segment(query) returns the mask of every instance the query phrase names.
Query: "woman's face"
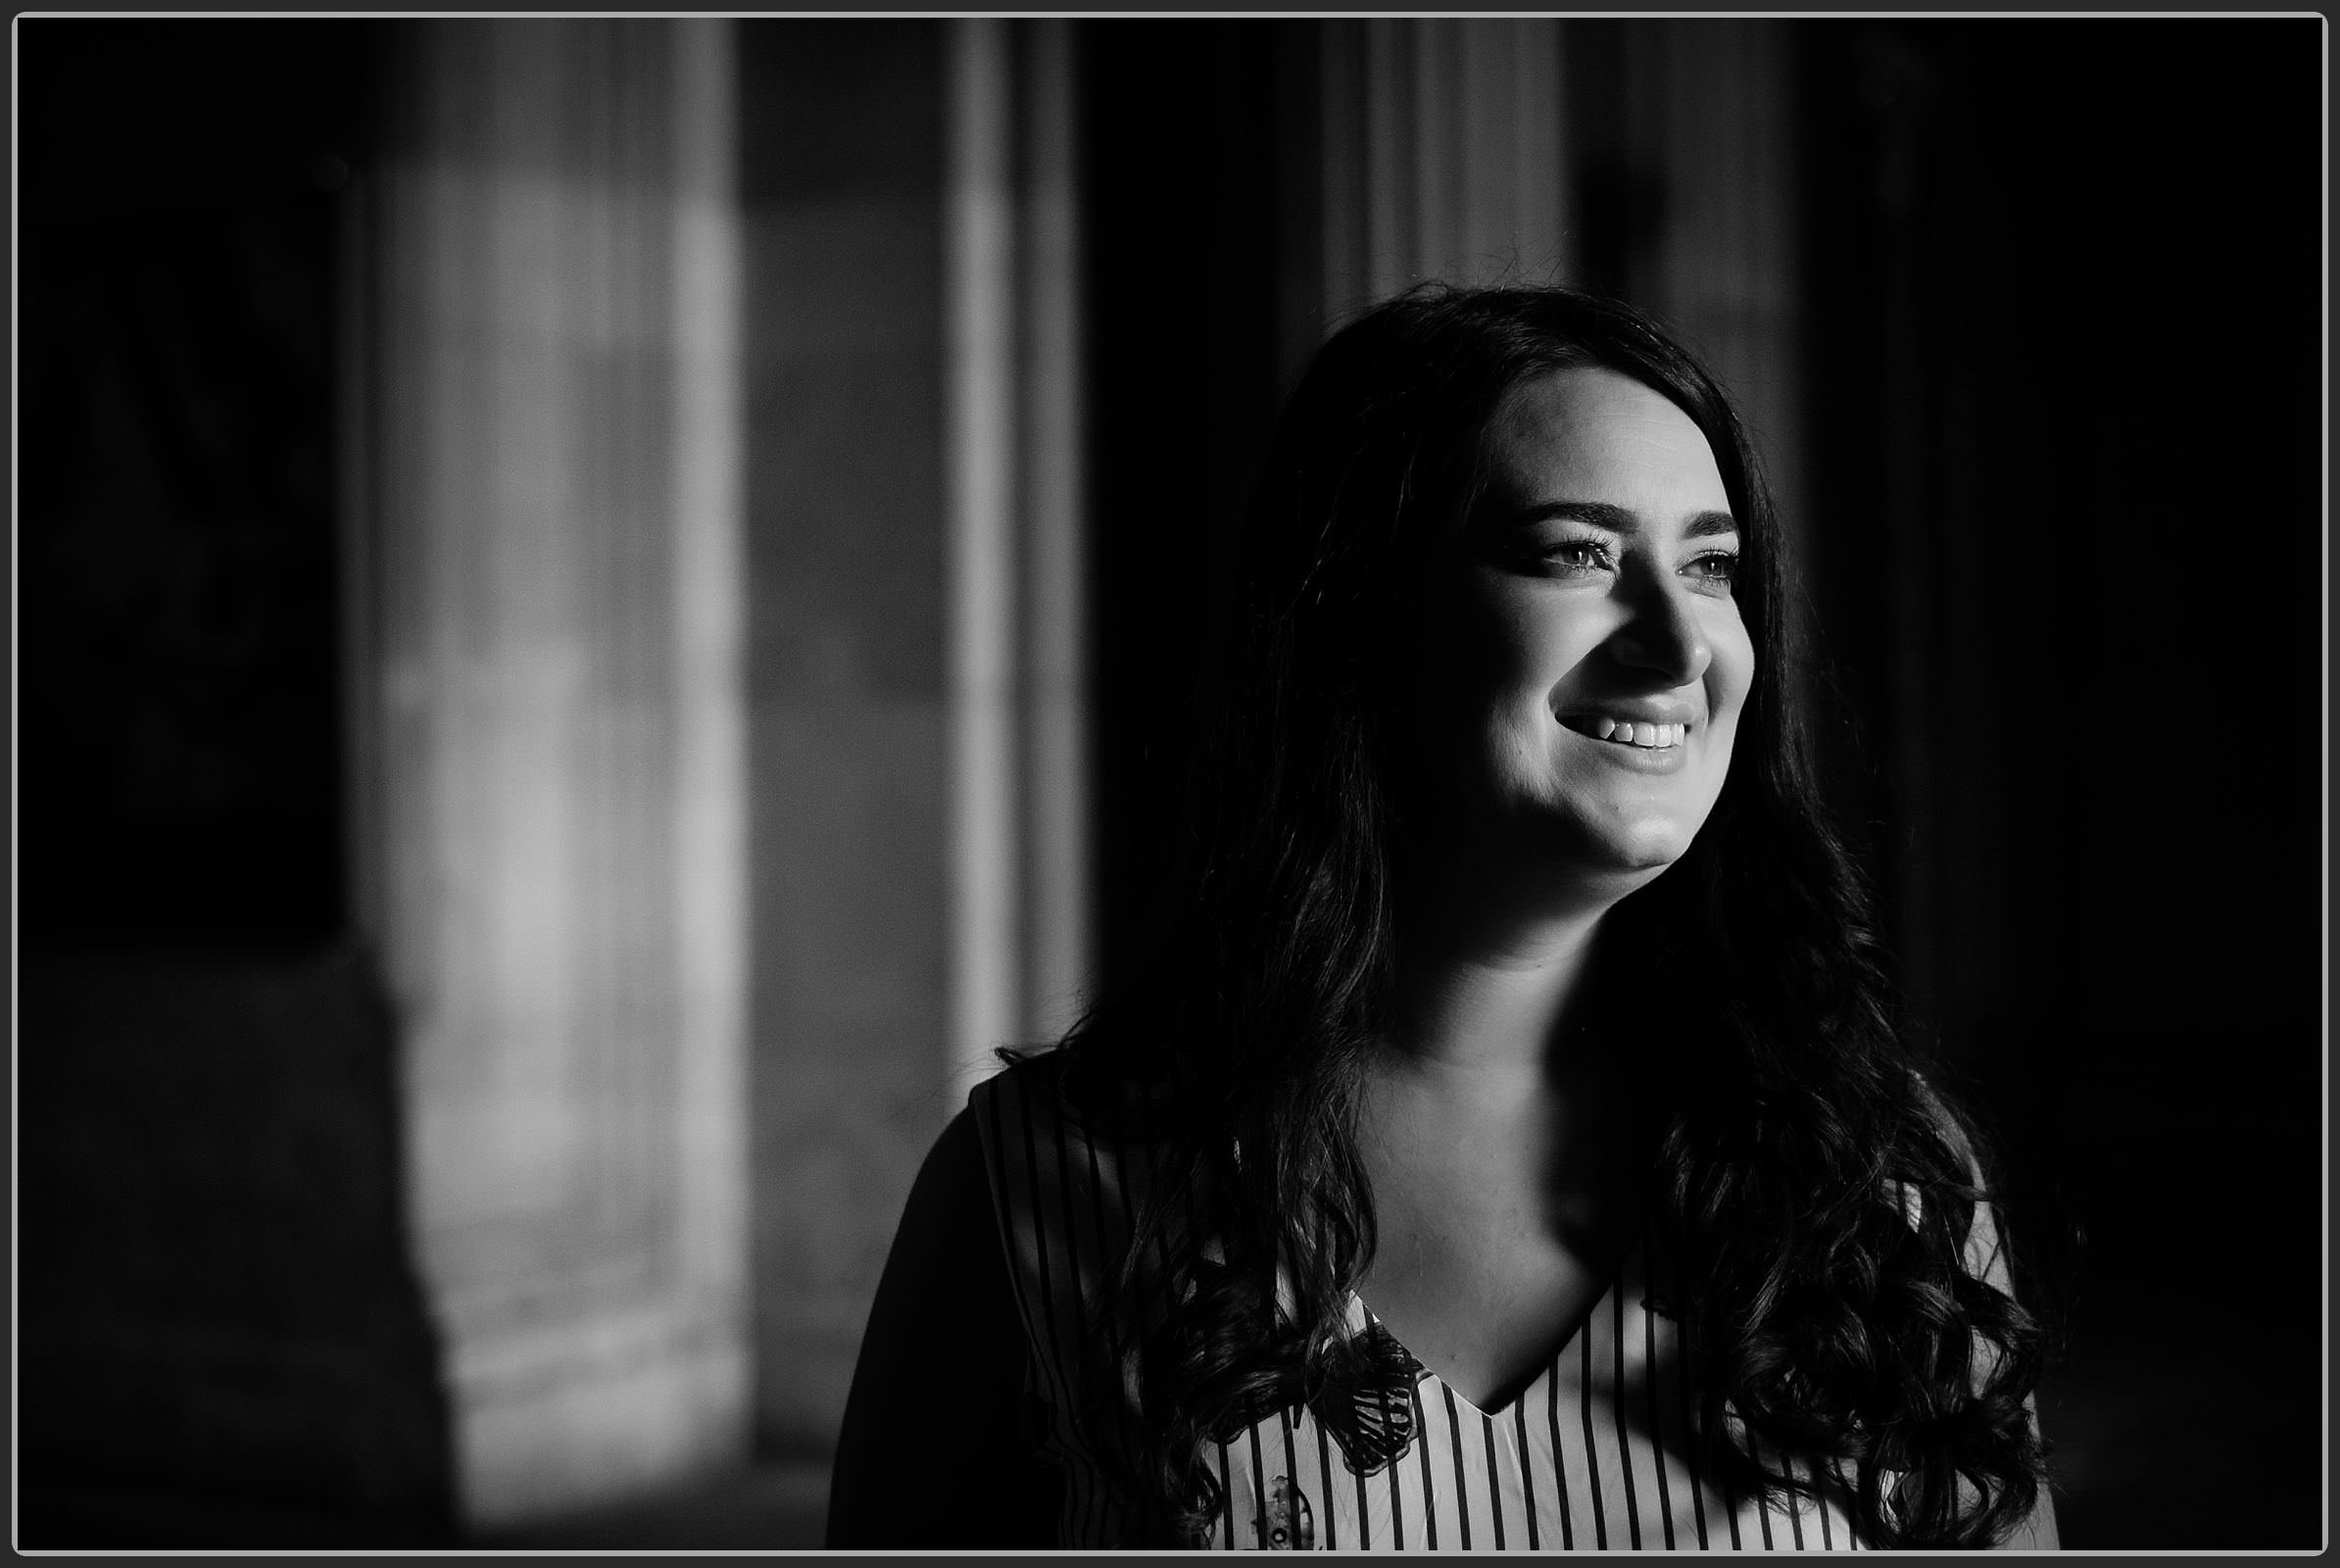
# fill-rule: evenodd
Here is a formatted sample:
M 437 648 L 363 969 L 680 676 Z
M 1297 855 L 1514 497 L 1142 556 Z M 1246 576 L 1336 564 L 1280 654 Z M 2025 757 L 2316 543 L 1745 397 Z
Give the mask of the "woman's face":
M 1554 857 L 1590 874 L 1627 873 L 1634 886 L 1683 854 L 1716 802 L 1728 770 L 1736 723 L 1753 676 L 1753 647 L 1731 591 L 1740 541 L 1712 450 L 1697 425 L 1663 394 L 1608 369 L 1581 367 L 1526 380 L 1506 397 L 1485 438 L 1492 477 L 1458 559 L 1435 589 L 1424 642 L 1405 696 L 1406 766 L 1430 797 L 1427 829 L 1435 846 L 1479 848 L 1547 865 Z

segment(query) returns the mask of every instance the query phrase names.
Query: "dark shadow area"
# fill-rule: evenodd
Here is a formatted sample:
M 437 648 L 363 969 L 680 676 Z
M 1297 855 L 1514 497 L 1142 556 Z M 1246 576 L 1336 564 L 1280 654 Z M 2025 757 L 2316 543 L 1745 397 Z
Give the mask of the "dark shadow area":
M 351 930 L 336 525 L 340 207 L 364 163 L 375 28 L 363 24 L 32 20 L 19 24 L 21 409 L 19 1190 L 20 1546 L 124 1549 L 414 1546 L 448 1539 L 452 1482 L 437 1352 L 403 1229 L 396 1043 L 379 982 Z
M 1081 23 L 1076 33 L 1084 221 L 1091 537 L 1090 584 L 1099 964 L 1108 981 L 1144 962 L 1165 930 L 1164 881 L 1188 848 L 1184 838 L 1200 662 L 1215 657 L 1224 589 L 1285 383 L 1282 273 L 1314 258 L 1279 252 L 1291 211 L 1313 208 L 1317 190 L 1281 151 L 1299 120 L 1286 23 L 1134 20 Z
M 2323 1235 L 2318 735 L 2322 577 L 2321 23 L 2308 20 L 1785 22 L 1796 43 L 1809 591 L 1823 662 L 1842 695 L 1822 741 L 1832 791 L 1873 867 L 1910 1021 L 1996 1134 L 1993 1167 L 2034 1302 L 2061 1342 L 2039 1397 L 2069 1547 L 2254 1550 L 2314 1546 L 2322 1523 Z M 1288 215 L 1317 200 L 1292 128 L 1312 112 L 1268 24 L 1121 23 L 1084 25 L 1100 920 L 1107 976 L 1127 975 L 1158 931 L 1161 873 L 1176 855 L 1192 662 L 1209 656 L 1209 612 L 1282 389 L 1277 300 L 1318 258 Z M 1567 27 L 1573 260 L 1582 280 L 1631 296 L 1665 275 L 1666 169 L 1627 131 L 1627 20 Z
M 1867 745 L 1838 753 L 1839 787 L 1873 843 L 1915 1013 L 2002 1133 L 2001 1176 L 2034 1295 L 2068 1338 L 2040 1404 L 2058 1449 L 2064 1544 L 2077 1548 L 2300 1548 L 2317 1544 L 2322 1494 L 2319 800 L 2316 746 L 2321 668 L 2320 24 L 2308 20 L 2241 23 L 1805 24 L 1815 598 Z
M 628 1502 L 585 1510 L 512 1530 L 480 1533 L 467 1544 L 477 1549 L 503 1551 L 754 1551 L 819 1550 L 823 1543 L 830 1475 L 826 1461 L 766 1461 L 752 1469 L 717 1476 Z
M 364 38 L 334 25 L 33 21 L 24 24 L 21 168 L 23 682 L 24 815 L 27 928 L 46 938 L 217 942 L 315 940 L 342 919 L 340 710 L 333 479 L 337 212 L 356 152 Z
M 345 950 L 307 956 L 94 956 L 26 951 L 21 999 L 19 1544 L 33 1549 L 311 1548 L 435 1545 L 449 1539 L 450 1457 L 437 1351 L 403 1236 L 391 1030 L 364 961 Z

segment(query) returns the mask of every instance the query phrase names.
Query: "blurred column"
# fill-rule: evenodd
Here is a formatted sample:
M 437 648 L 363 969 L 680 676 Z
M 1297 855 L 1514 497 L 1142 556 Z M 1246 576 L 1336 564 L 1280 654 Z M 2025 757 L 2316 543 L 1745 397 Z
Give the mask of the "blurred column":
M 1795 57 L 1784 25 L 1765 22 L 1394 18 L 1323 24 L 1319 56 L 1324 324 L 1420 281 L 1591 283 L 1618 291 L 1682 330 L 1732 393 L 1757 433 L 1791 529 L 1801 516 L 1795 153 Z
M 1589 248 L 1615 259 L 1597 278 L 1680 330 L 1730 393 L 1755 436 L 1791 541 L 1800 538 L 1805 513 L 1801 378 L 1796 122 L 1798 61 L 1789 25 L 1779 21 L 1703 19 L 1570 23 L 1574 131 L 1588 186 L 1583 218 Z
M 816 1459 L 833 1443 L 872 1297 L 907 1192 L 943 1122 L 964 1100 L 948 1082 L 951 815 L 944 270 L 945 24 L 931 19 L 770 19 L 740 22 L 742 196 L 745 221 L 751 830 L 751 1065 L 756 1438 L 761 1453 Z
M 967 20 L 951 25 L 946 306 L 950 363 L 950 528 L 953 849 L 951 978 L 952 1108 L 975 1079 L 996 1067 L 995 1046 L 1050 1041 L 1074 1021 L 1091 979 L 1090 794 L 1086 707 L 1079 265 L 1075 204 L 1074 59 L 1069 22 Z
M 1561 24 L 1554 19 L 1383 19 L 1323 24 L 1320 92 L 1324 156 L 1323 295 L 1328 325 L 1361 306 L 1432 277 L 1461 283 L 1568 281 L 1571 272 L 1563 133 Z
M 447 1352 L 463 1502 L 473 1525 L 506 1523 L 655 1484 L 743 1453 L 746 1432 L 740 448 L 731 28 L 712 22 L 428 22 L 402 30 L 379 217 L 372 558 L 381 757 L 378 924 L 402 1031 L 414 1224 Z

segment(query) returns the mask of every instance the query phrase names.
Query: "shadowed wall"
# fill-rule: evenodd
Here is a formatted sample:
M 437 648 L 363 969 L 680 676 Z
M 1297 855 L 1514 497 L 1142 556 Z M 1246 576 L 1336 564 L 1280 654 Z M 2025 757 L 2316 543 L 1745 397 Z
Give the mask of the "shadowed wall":
M 17 1301 L 21 1547 L 419 1546 L 452 1538 L 454 1474 L 438 1340 L 412 1256 L 395 1034 L 378 969 L 355 930 L 346 841 L 337 449 L 351 177 L 369 148 L 369 26 L 25 23 L 20 218 L 21 691 Z

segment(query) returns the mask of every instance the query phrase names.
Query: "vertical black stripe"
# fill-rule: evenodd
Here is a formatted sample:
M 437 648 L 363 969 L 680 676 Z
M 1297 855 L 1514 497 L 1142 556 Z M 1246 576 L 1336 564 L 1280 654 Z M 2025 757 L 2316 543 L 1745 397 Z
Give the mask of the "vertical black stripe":
M 1185 1247 L 1198 1257 L 1207 1240 L 1198 1216 L 1195 1188 L 1199 1165 L 1190 1165 L 1180 1181 L 1176 1200 L 1186 1219 Z M 1149 1194 L 1149 1201 L 1167 1221 L 1173 1197 L 1160 1191 L 1162 1184 L 1157 1182 Z M 1235 1538 L 1237 1523 L 1234 1515 L 1231 1488 L 1228 1493 L 1226 1516 L 1228 1535 L 1227 1550 L 1239 1549 Z M 1157 1248 L 1166 1281 L 1171 1265 L 1170 1244 L 1167 1235 L 1157 1234 Z M 1150 1102 L 1144 1113 L 1150 1140 L 1153 1127 Z M 1223 1463 L 1226 1445 L 1221 1445 Z
M 1757 1517 L 1761 1530 L 1765 1550 L 1770 1551 L 1778 1549 L 1772 1528 L 1772 1507 L 1769 1494 L 1767 1490 L 1757 1494 Z M 1747 1444 L 1747 1450 L 1760 1466 L 1763 1455 L 1761 1441 L 1750 1435 Z
M 1591 1352 L 1591 1323 L 1589 1319 L 1577 1330 L 1583 1348 L 1583 1366 L 1580 1402 L 1595 1532 L 1595 1549 L 1608 1550 L 1604 1501 L 1600 1478 L 1592 1405 L 1593 1392 L 1593 1366 Z
M 1222 1522 L 1220 1549 L 1237 1550 L 1234 1501 L 1227 1445 L 1221 1442 L 1218 1446 L 1219 1469 L 1222 1497 Z
M 1574 1550 L 1572 1509 L 1569 1494 L 1569 1483 L 1562 1443 L 1558 1412 L 1558 1361 L 1547 1374 L 1547 1414 L 1554 1470 L 1554 1489 L 1559 1501 L 1562 1530 L 1562 1550 Z
M 1033 1348 L 1035 1381 L 1048 1396 L 1052 1407 L 1066 1395 L 1056 1354 L 1046 1242 L 1029 1182 L 1022 1197 L 1032 1206 L 1028 1215 L 1041 1293 L 1038 1323 L 1033 1318 L 1034 1305 L 1012 1243 L 1022 1228 L 1015 1223 L 1017 1202 L 1003 1114 L 1008 1093 L 999 1080 L 988 1080 L 981 1086 L 984 1113 L 991 1129 L 989 1163 L 997 1181 L 1003 1250 L 1008 1254 L 1009 1274 Z M 1060 1497 L 1056 1522 L 1060 1546 L 1079 1545 L 1078 1488 L 1068 1485 Z M 1016 1115 L 1023 1134 L 1028 1173 L 1035 1157 L 1036 1149 L 1026 1108 L 1019 1102 Z M 1086 1467 L 1076 1462 L 1067 1466 L 1068 1480 L 1082 1476 Z
M 1402 1467 L 1394 1458 L 1382 1472 L 1390 1506 L 1391 1521 L 1392 1550 L 1407 1551 L 1403 1523 L 1400 1472 Z
M 1739 1503 L 1732 1491 L 1726 1473 L 1717 1473 L 1716 1485 L 1731 1544 L 1731 1549 L 1737 1551 L 1745 1549 L 1741 1540 L 1739 1522 Z M 1718 1446 L 1731 1444 L 1728 1417 L 1723 1420 Z
M 1254 1425 L 1246 1432 L 1244 1439 L 1250 1450 L 1250 1465 L 1253 1484 L 1253 1506 L 1256 1512 L 1250 1524 L 1255 1546 L 1265 1548 L 1264 1524 L 1269 1512 L 1269 1501 L 1258 1426 Z
M 1187 1214 L 1188 1225 L 1185 1246 L 1198 1250 L 1202 1240 L 1194 1221 L 1194 1185 L 1191 1170 L 1179 1183 L 1179 1192 L 1172 1194 L 1162 1155 L 1163 1144 L 1155 1115 L 1156 1106 L 1150 1093 L 1141 1092 L 1137 1099 L 1136 1120 L 1141 1124 L 1141 1136 L 1146 1148 L 1146 1188 L 1139 1200 L 1153 1225 L 1154 1250 L 1160 1274 L 1156 1288 L 1167 1288 L 1172 1270 L 1172 1252 L 1168 1229 L 1174 1203 Z M 1223 1549 L 1235 1549 L 1231 1495 L 1222 1498 L 1226 1505 Z M 1226 1445 L 1220 1445 L 1223 1484 L 1226 1470 Z
M 1434 1475 L 1430 1452 L 1431 1445 L 1429 1433 L 1428 1413 L 1420 1397 L 1420 1379 L 1418 1375 L 1409 1396 L 1414 1413 L 1416 1441 L 1418 1446 L 1424 1494 L 1423 1498 L 1425 1549 L 1438 1550 L 1438 1537 Z
M 1315 1426 L 1317 1440 L 1319 1474 L 1319 1493 L 1325 1516 L 1323 1524 L 1325 1549 L 1338 1549 L 1335 1526 L 1336 1508 L 1332 1499 L 1336 1479 L 1331 1462 L 1327 1432 L 1319 1420 Z
M 1703 1443 L 1689 1383 L 1689 1370 L 1680 1328 L 1669 1330 L 1675 1352 L 1671 1358 L 1680 1412 L 1682 1451 L 1691 1481 L 1695 1523 L 1700 1550 L 1709 1548 L 1704 1503 L 1705 1495 L 1701 1463 Z
M 1804 1535 L 1801 1524 L 1802 1501 L 1795 1494 L 1791 1493 L 1787 1496 L 1788 1518 L 1796 1549 L 1800 1551 L 1806 1549 Z M 1795 1462 L 1791 1457 L 1783 1461 L 1783 1469 L 1792 1477 L 1795 1472 Z
M 1358 1550 L 1370 1549 L 1369 1500 L 1366 1478 L 1362 1472 L 1352 1470 L 1356 1493 Z M 1325 1459 L 1326 1490 L 1329 1509 L 1331 1489 L 1335 1480 L 1329 1457 Z M 1327 1445 L 1326 1430 L 1320 1421 L 1318 1428 L 1320 1450 Z
M 1669 1485 L 1666 1473 L 1666 1449 L 1659 1393 L 1659 1363 L 1657 1353 L 1655 1317 L 1644 1305 L 1641 1310 L 1644 1329 L 1644 1371 L 1650 1421 L 1650 1437 L 1658 1483 L 1658 1497 L 1665 1548 L 1670 1551 L 1676 1549 Z M 1643 1290 L 1648 1288 L 1644 1279 Z
M 1500 1495 L 1502 1480 L 1496 1458 L 1496 1440 L 1493 1419 L 1482 1412 L 1483 1442 L 1486 1452 L 1490 1503 L 1491 1528 L 1494 1539 L 1494 1549 L 1501 1550 L 1505 1548 L 1505 1536 Z
M 1627 1411 L 1628 1393 L 1626 1376 L 1624 1319 L 1624 1288 L 1611 1287 L 1614 1382 L 1611 1392 L 1615 1426 L 1627 1503 L 1632 1549 L 1638 1550 L 1642 1547 L 1638 1501 L 1633 1474 L 1631 1426 Z
M 1093 1216 L 1097 1241 L 1099 1300 L 1096 1304 L 1106 1354 L 1110 1357 L 1109 1375 L 1116 1391 L 1114 1404 L 1119 1441 L 1124 1456 L 1134 1456 L 1140 1446 L 1133 1408 L 1120 1392 L 1128 1344 L 1121 1325 L 1116 1320 L 1112 1300 L 1122 1259 L 1111 1243 L 1112 1230 L 1104 1197 L 1105 1182 L 1099 1166 L 1096 1136 L 1085 1128 L 1082 1142 L 1088 1154 Z M 1120 1195 L 1125 1223 L 1129 1220 L 1128 1173 L 1133 1157 L 1124 1140 L 1116 1139 L 1110 1163 Z M 1122 1248 L 1126 1249 L 1134 1231 L 1124 1228 Z
M 1818 1499 L 1820 1526 L 1824 1550 L 1835 1550 L 1828 1516 L 1829 1510 L 1827 1496 L 1824 1491 Z M 1812 1475 L 1817 1485 L 1823 1479 L 1816 1463 L 1812 1468 Z
M 1046 1231 L 1039 1205 L 1039 1163 L 1037 1146 L 1027 1103 L 1018 1107 L 1026 1157 L 1026 1194 L 1030 1205 L 1037 1273 L 1040 1281 L 1046 1344 L 1049 1347 L 1051 1364 L 1057 1360 L 1058 1339 Z
M 1298 1467 L 1294 1435 L 1288 1410 L 1279 1408 L 1278 1419 L 1282 1430 L 1283 1444 L 1287 1467 L 1286 1478 L 1295 1495 L 1301 1494 L 1301 1479 Z M 1298 1510 L 1295 1505 L 1293 1517 L 1294 1529 L 1293 1548 L 1298 1548 L 1301 1544 L 1297 1537 Z
M 1062 1122 L 1050 1111 L 1055 1155 L 1054 1172 L 1058 1205 L 1062 1281 L 1067 1297 L 1062 1309 L 1070 1315 L 1072 1363 L 1068 1412 L 1080 1410 L 1080 1397 L 1087 1381 L 1088 1351 L 1077 1231 L 1068 1186 L 1069 1168 Z M 1062 1373 L 1065 1326 L 1059 1316 L 1055 1273 L 1048 1263 L 1048 1221 L 1046 1210 L 1044 1160 L 1032 1121 L 1035 1096 L 1025 1095 L 1020 1107 L 1025 1136 L 1032 1223 L 1042 1275 L 1044 1311 L 1054 1361 Z M 1098 1538 L 1101 1508 L 1095 1465 L 1083 1462 L 1072 1467 L 1073 1523 L 1080 1544 L 1093 1544 Z
M 1021 1269 L 1015 1266 L 1016 1260 L 1012 1244 L 1014 1203 L 1001 1114 L 1001 1096 L 996 1093 L 983 1093 L 983 1109 L 991 1130 L 986 1163 L 996 1179 L 998 1216 L 1002 1234 L 1002 1246 L 1009 1258 L 1009 1272 L 1019 1306 L 1025 1310 L 1028 1328 L 1030 1306 Z M 979 1092 L 990 1088 L 988 1083 L 978 1086 Z
M 1159 1267 L 1166 1279 L 1171 1267 L 1171 1253 L 1164 1226 L 1170 1215 L 1171 1198 L 1165 1194 L 1159 1159 L 1160 1140 L 1150 1097 L 1141 1098 L 1138 1117 L 1143 1123 L 1143 1136 L 1148 1151 L 1146 1189 L 1144 1199 L 1144 1205 L 1158 1222 L 1155 1228 L 1155 1246 Z M 1183 1205 L 1192 1216 L 1192 1190 L 1190 1181 Z M 1198 1238 L 1189 1237 L 1190 1245 L 1198 1245 Z
M 1531 1552 L 1540 1550 L 1538 1523 L 1539 1506 L 1533 1478 L 1530 1453 L 1531 1444 L 1525 1411 L 1525 1396 L 1513 1404 L 1518 1446 L 1518 1454 L 1523 1484 L 1523 1498 Z
M 1444 1405 L 1448 1418 L 1451 1451 L 1456 1483 L 1455 1496 L 1461 1549 L 1469 1551 L 1471 1540 L 1471 1509 L 1468 1497 L 1462 1439 L 1455 1396 L 1450 1389 L 1441 1385 Z
M 1389 1460 L 1385 1470 L 1389 1489 L 1394 1549 L 1406 1550 L 1399 1475 L 1403 1455 L 1396 1455 Z M 1385 1433 L 1389 1430 L 1392 1415 L 1387 1389 L 1377 1387 L 1376 1395 Z M 1417 1430 L 1414 1441 L 1421 1442 L 1421 1436 Z
M 1859 1526 L 1857 1477 L 1847 1473 L 1845 1458 L 1839 1456 L 1835 1462 L 1835 1478 L 1843 1493 L 1846 1508 L 1847 1548 L 1851 1550 L 1869 1549 L 1869 1543 L 1863 1539 Z

